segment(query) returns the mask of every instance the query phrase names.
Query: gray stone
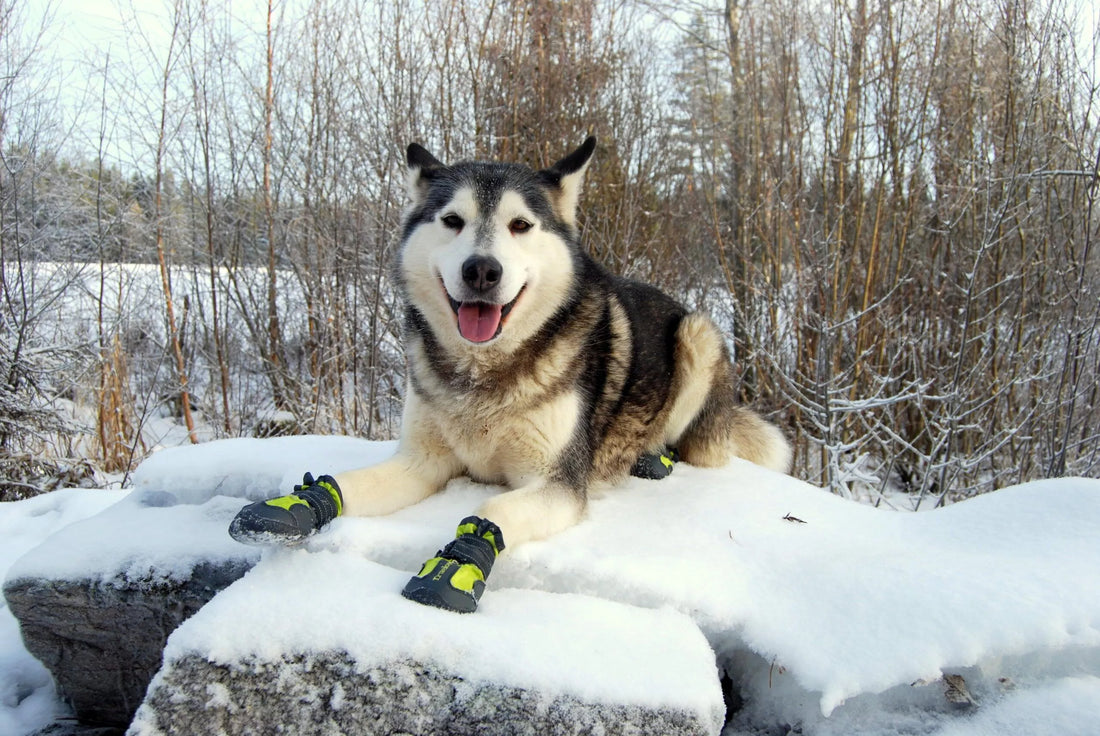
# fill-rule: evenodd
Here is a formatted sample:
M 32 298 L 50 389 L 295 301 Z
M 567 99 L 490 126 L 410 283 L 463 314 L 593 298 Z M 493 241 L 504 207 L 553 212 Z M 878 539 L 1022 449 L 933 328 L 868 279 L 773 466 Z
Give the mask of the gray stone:
M 65 719 L 52 724 L 30 735 L 31 736 L 123 736 L 124 732 L 123 728 L 96 726 L 85 726 L 74 720 Z
M 364 669 L 346 654 L 331 652 L 308 656 L 296 656 L 276 662 L 250 661 L 225 666 L 193 654 L 170 663 L 155 680 L 128 736 L 160 736 L 220 733 L 228 736 L 279 733 L 303 736 L 345 734 L 407 734 L 449 736 L 565 736 L 571 734 L 621 734 L 627 736 L 690 736 L 716 733 L 716 722 L 686 709 L 588 702 L 571 695 L 548 695 L 528 689 L 467 681 L 460 675 L 412 661 L 397 661 Z
M 229 560 L 215 563 L 199 563 L 187 581 L 88 580 L 15 579 L 5 582 L 3 593 L 12 612 L 19 621 L 25 647 L 51 671 L 64 697 L 70 702 L 81 723 L 120 728 L 127 727 L 160 663 L 167 636 L 218 592 L 243 575 L 251 565 L 243 560 Z

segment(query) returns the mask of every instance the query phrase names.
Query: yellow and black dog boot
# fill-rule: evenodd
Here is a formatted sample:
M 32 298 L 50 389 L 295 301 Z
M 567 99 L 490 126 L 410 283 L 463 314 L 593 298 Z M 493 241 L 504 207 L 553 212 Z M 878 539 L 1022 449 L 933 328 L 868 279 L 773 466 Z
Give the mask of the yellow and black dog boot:
M 420 572 L 409 581 L 401 593 L 404 597 L 419 603 L 461 613 L 469 613 L 475 611 L 496 558 L 505 547 L 501 531 L 494 522 L 471 515 L 462 521 L 457 530 L 456 538 L 424 564 Z
M 302 484 L 295 487 L 292 494 L 249 504 L 241 509 L 231 523 L 229 533 L 232 538 L 243 543 L 256 545 L 279 544 L 295 544 L 309 536 L 343 513 L 342 495 L 334 479 L 326 474 L 315 480 L 310 473 L 306 473 Z
M 637 477 L 645 479 L 658 480 L 665 478 L 672 472 L 674 465 L 679 459 L 678 453 L 674 449 L 664 448 L 656 452 L 646 453 L 640 456 L 631 470 L 631 475 Z

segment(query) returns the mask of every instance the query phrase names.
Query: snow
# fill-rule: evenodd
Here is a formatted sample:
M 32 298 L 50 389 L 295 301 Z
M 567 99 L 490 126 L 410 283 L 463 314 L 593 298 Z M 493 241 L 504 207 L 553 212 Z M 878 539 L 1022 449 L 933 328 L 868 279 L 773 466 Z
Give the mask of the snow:
M 167 493 L 135 490 L 132 494 L 92 518 L 76 522 L 50 537 L 12 564 L 7 574 L 7 579 L 44 578 L 62 580 L 137 581 L 151 585 L 166 581 L 185 582 L 199 563 L 226 560 L 257 561 L 260 555 L 258 548 L 243 546 L 229 538 L 226 530 L 241 506 L 240 499 L 218 496 L 198 505 L 175 505 L 174 497 Z M 88 550 L 103 551 L 89 556 Z
M 1022 733 L 1021 725 L 1029 736 L 1093 736 L 1100 721 L 1100 677 L 1076 677 L 1061 679 L 1028 691 L 1013 694 L 996 704 L 958 723 L 953 723 L 936 732 L 936 736 L 1000 736 L 1013 733 Z
M 296 436 L 264 439 L 241 438 L 165 448 L 148 457 L 134 472 L 133 483 L 136 489 L 171 493 L 182 503 L 200 503 L 218 495 L 239 497 L 260 500 L 289 491 L 292 486 L 301 482 L 304 471 L 315 475 L 332 474 L 376 463 L 392 455 L 397 442 L 373 442 L 347 437 L 319 436 Z
M 305 604 L 334 612 L 354 630 L 385 632 L 377 637 L 341 637 L 364 661 L 397 651 L 439 651 L 452 660 L 495 641 L 487 662 L 503 662 L 511 681 L 535 681 L 554 691 L 584 686 L 592 697 L 629 700 L 696 691 L 703 709 L 714 670 L 697 664 L 700 630 L 746 701 L 724 736 L 799 727 L 804 734 L 881 734 L 1095 733 L 1100 691 L 1100 480 L 1062 479 L 1019 485 L 931 512 L 911 513 L 871 508 L 737 460 L 725 468 L 707 471 L 682 464 L 663 482 L 632 480 L 593 499 L 584 522 L 552 539 L 509 549 L 498 561 L 478 614 L 462 618 L 408 604 L 396 595 L 406 578 L 453 535 L 455 524 L 498 489 L 461 479 L 417 506 L 380 519 L 340 518 L 304 549 L 267 551 L 256 568 L 200 611 L 210 625 L 191 627 L 169 643 L 178 652 L 200 649 L 228 659 L 260 645 L 277 649 L 310 645 L 293 627 L 259 627 Z M 65 491 L 0 507 L 0 572 L 65 576 L 177 574 L 198 557 L 256 554 L 225 539 L 224 526 L 243 500 L 287 490 L 306 469 L 318 475 L 373 463 L 392 453 L 394 445 L 329 436 L 225 441 L 157 452 L 135 473 L 135 493 L 98 496 L 98 506 L 85 500 L 100 491 Z M 27 733 L 58 709 L 40 666 L 31 672 L 6 608 L 0 614 L 0 733 Z M 34 553 L 14 559 L 67 524 L 48 546 L 102 540 L 104 557 Z M 942 674 L 963 675 L 977 706 L 954 707 L 943 696 Z M 600 642 L 614 641 L 619 630 L 648 646 L 598 657 Z M 562 679 L 557 653 L 584 660 L 583 676 Z M 425 634 L 445 626 L 463 632 L 446 645 Z M 661 664 L 668 681 L 630 677 L 650 670 L 642 662 Z M 668 629 L 669 646 L 653 646 L 644 632 Z M 510 656 L 537 641 L 535 658 Z M 286 632 L 259 641 L 257 630 Z M 80 521 L 122 498 L 95 520 Z

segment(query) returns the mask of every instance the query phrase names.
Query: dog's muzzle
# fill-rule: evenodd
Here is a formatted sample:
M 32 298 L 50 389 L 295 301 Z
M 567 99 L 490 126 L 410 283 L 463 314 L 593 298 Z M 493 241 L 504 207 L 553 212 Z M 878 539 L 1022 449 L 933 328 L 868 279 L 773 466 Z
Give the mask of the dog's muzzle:
M 482 343 L 489 341 L 500 335 L 506 318 L 524 291 L 522 287 L 516 298 L 505 304 L 496 302 L 494 298 L 503 278 L 503 266 L 495 257 L 484 255 L 473 255 L 466 259 L 461 268 L 461 274 L 466 300 L 460 301 L 453 298 L 443 285 L 452 309 L 456 315 L 458 330 L 462 337 L 471 342 Z

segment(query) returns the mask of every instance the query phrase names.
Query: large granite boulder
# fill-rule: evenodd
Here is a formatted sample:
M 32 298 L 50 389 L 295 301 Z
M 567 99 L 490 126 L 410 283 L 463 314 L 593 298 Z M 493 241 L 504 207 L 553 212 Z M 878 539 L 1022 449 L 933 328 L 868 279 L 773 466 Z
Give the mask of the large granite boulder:
M 398 596 L 407 574 L 352 555 L 298 550 L 269 556 L 170 636 L 163 670 L 157 675 L 129 733 L 135 736 L 212 733 L 377 734 L 577 734 L 610 733 L 664 736 L 720 733 L 724 709 L 713 651 L 690 618 L 669 610 L 647 610 L 588 597 L 501 589 L 486 597 L 476 615 L 463 616 L 421 606 Z
M 26 649 L 47 666 L 81 723 L 126 728 L 144 696 L 148 683 L 161 664 L 161 654 L 168 635 L 223 588 L 242 576 L 258 559 L 257 551 L 226 541 L 225 529 L 242 501 L 221 497 L 200 505 L 177 505 L 166 494 L 138 493 L 87 520 L 69 526 L 14 563 L 3 586 L 4 597 L 19 623 Z

